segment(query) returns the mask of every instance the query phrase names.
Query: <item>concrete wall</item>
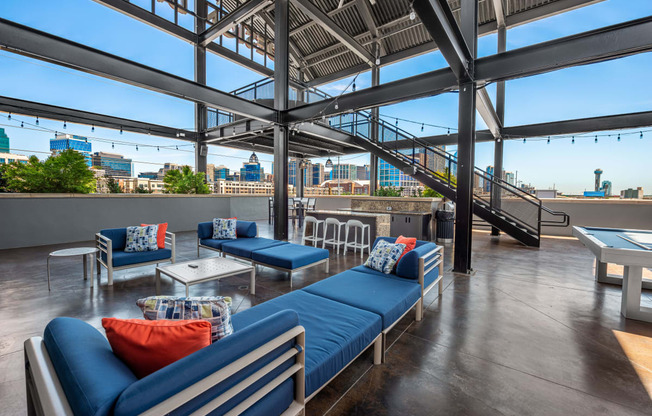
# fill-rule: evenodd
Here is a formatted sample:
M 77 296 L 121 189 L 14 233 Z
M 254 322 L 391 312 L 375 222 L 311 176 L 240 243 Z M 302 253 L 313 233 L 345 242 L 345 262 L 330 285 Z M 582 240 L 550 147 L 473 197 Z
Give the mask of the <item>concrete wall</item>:
M 208 221 L 216 217 L 227 217 L 236 216 L 241 219 L 250 220 L 267 219 L 267 197 L 231 197 L 208 195 L 74 195 L 63 194 L 58 195 L 9 194 L 0 196 L 0 249 L 93 240 L 95 233 L 102 229 L 147 223 L 168 222 L 170 232 L 195 230 L 199 222 Z

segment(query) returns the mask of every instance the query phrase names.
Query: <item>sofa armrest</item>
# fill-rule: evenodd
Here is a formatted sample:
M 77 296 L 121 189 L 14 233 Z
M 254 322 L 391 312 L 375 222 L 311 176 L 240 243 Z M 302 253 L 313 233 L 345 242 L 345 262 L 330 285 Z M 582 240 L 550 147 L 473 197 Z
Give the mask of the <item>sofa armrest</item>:
M 241 413 L 275 388 L 290 379 L 294 379 L 294 394 L 286 398 L 287 405 L 293 408 L 303 407 L 305 396 L 305 329 L 298 324 L 298 315 L 294 311 L 284 310 L 263 319 L 140 380 L 128 387 L 120 396 L 114 409 L 114 414 L 133 414 L 154 415 L 167 414 L 179 408 L 182 413 L 208 414 L 217 409 L 220 414 L 227 412 L 223 405 L 228 402 L 232 410 Z
M 96 247 L 100 252 L 99 256 L 98 256 L 101 261 L 102 257 L 101 253 L 105 253 L 107 261 L 106 260 L 107 266 L 111 262 L 113 249 L 112 248 L 112 240 L 109 238 L 104 236 L 100 233 L 96 233 Z
M 424 285 L 425 276 L 432 271 L 437 267 L 441 265 L 443 261 L 443 246 L 437 246 L 436 248 L 426 253 L 422 254 L 419 258 L 419 265 L 418 280 L 421 287 L 421 295 L 423 296 L 425 288 Z
M 171 262 L 173 263 L 175 262 L 176 242 L 176 237 L 174 233 L 167 231 L 166 230 L 165 237 L 165 242 L 166 246 L 170 245 L 171 251 Z

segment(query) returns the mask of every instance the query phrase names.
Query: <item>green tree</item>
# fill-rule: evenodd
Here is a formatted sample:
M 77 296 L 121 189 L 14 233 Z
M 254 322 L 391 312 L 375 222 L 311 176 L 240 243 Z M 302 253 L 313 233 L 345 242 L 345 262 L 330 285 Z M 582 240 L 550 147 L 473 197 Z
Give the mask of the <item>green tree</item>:
M 205 173 L 200 172 L 194 173 L 189 166 L 185 166 L 180 170 L 171 170 L 166 173 L 164 179 L 164 193 L 177 194 L 210 194 L 210 189 L 205 180 Z
M 7 183 L 6 187 L 10 191 L 15 192 L 38 193 L 88 193 L 96 191 L 96 182 L 94 172 L 87 166 L 85 157 L 74 150 L 68 149 L 42 162 L 35 156 L 30 157 L 27 163 L 14 162 L 4 167 L 4 176 Z
M 121 193 L 123 192 L 118 183 L 112 176 L 107 176 L 106 179 L 106 185 L 109 192 L 110 193 Z
M 134 189 L 133 192 L 133 193 L 140 194 L 151 194 L 152 192 L 151 190 L 145 189 L 146 188 L 142 185 L 140 185 Z
M 381 187 L 375 191 L 375 196 L 384 197 L 401 197 L 404 188 L 402 187 L 398 188 L 390 187 Z
M 444 197 L 441 194 L 426 186 L 423 192 L 424 197 L 440 198 Z M 449 169 L 445 168 L 444 172 L 436 172 L 437 176 L 446 181 L 448 180 L 448 170 Z M 456 177 L 451 174 L 450 177 L 451 186 L 456 187 Z

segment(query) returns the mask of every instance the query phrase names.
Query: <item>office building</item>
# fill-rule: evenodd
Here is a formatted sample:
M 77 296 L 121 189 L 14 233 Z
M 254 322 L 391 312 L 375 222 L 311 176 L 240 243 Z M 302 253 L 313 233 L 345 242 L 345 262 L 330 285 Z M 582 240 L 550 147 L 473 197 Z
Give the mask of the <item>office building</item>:
M 243 166 L 240 170 L 240 176 L 239 180 L 243 182 L 261 182 L 265 178 L 264 173 L 264 168 L 262 168 L 259 162 L 257 155 L 253 152 L 248 162 L 243 163 Z
M 158 179 L 158 172 L 142 172 L 138 174 L 138 178 L 151 179 Z
M 14 154 L 10 153 L 0 153 L 0 165 L 2 165 L 10 163 L 17 161 L 22 163 L 26 163 L 29 161 L 29 157 L 25 155 Z
M 316 187 L 322 184 L 325 180 L 325 174 L 324 165 L 320 163 L 316 163 L 311 165 L 311 175 L 309 183 L 309 186 Z
M 106 173 L 106 175 L 114 177 L 120 176 L 125 177 L 129 177 L 133 176 L 133 164 L 132 159 L 128 159 L 119 154 L 102 152 L 94 152 L 92 159 L 92 167 L 103 169 Z
M 514 186 L 516 186 L 516 181 L 515 174 L 512 172 L 506 172 L 504 173 L 505 181 L 508 183 Z
M 336 180 L 338 179 L 343 180 L 352 180 L 354 181 L 358 179 L 357 176 L 357 165 L 349 164 L 334 164 L 332 169 L 330 173 L 330 180 Z
M 620 198 L 627 199 L 643 199 L 644 194 L 643 189 L 642 187 L 637 187 L 636 189 L 630 188 L 621 191 L 620 196 Z
M 0 128 L 0 153 L 9 153 L 10 151 L 10 142 L 9 138 L 6 134 L 4 128 Z
M 50 139 L 50 150 L 52 155 L 56 155 L 65 150 L 70 149 L 74 150 L 83 155 L 86 160 L 87 166 L 92 167 L 92 158 L 91 154 L 92 150 L 92 146 L 86 137 L 79 136 L 61 133 L 57 133 L 54 139 Z
M 362 166 L 357 166 L 357 180 L 361 180 L 365 181 L 370 180 L 370 165 L 364 165 Z
M 179 165 L 174 163 L 166 162 L 163 168 L 160 168 L 157 175 L 159 180 L 163 180 L 165 176 L 166 173 L 171 170 L 177 170 L 181 171 L 182 170 L 184 165 Z
M 420 182 L 408 175 L 404 173 L 399 169 L 381 159 L 379 159 L 378 167 L 379 166 L 378 186 L 382 187 L 407 188 L 418 187 L 422 187 Z
M 214 181 L 216 181 L 220 179 L 229 180 L 233 180 L 233 178 L 230 174 L 230 169 L 227 167 L 223 165 L 219 165 L 214 168 L 213 175 Z
M 274 188 L 273 183 L 269 182 L 237 181 L 230 181 L 223 179 L 218 179 L 211 185 L 215 194 L 230 194 L 265 195 L 274 195 Z M 290 194 L 294 193 L 294 186 L 290 185 L 288 189 Z

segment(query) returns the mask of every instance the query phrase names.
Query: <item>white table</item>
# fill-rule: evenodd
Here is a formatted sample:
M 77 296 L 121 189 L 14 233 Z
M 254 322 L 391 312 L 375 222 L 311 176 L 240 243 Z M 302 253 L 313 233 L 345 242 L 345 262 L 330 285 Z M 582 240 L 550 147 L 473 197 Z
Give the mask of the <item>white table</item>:
M 249 272 L 251 281 L 250 286 L 251 294 L 255 295 L 255 267 L 238 261 L 221 257 L 213 257 L 209 258 L 163 266 L 156 268 L 156 294 L 160 295 L 160 282 L 161 274 L 166 275 L 186 286 L 186 297 L 189 297 L 189 287 L 201 283 Z M 190 267 L 195 264 L 196 268 Z
M 86 280 L 88 276 L 87 269 L 87 259 L 90 255 L 90 273 L 93 277 L 93 269 L 95 261 L 95 256 L 97 252 L 97 248 L 93 247 L 83 247 L 79 248 L 72 248 L 59 250 L 49 253 L 47 260 L 47 268 L 48 290 L 51 290 L 50 281 L 50 257 L 63 257 L 82 256 L 83 260 L 83 264 L 84 280 Z M 93 278 L 91 276 L 91 282 L 90 287 L 93 288 L 94 284 Z

